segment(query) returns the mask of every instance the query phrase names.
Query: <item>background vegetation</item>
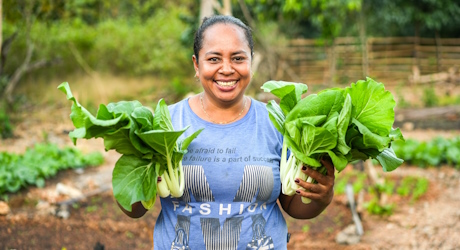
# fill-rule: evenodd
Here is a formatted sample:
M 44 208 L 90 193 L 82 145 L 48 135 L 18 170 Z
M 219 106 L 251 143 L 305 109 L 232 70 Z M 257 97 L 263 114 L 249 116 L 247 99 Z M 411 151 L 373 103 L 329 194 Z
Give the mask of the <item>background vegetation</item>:
M 243 1 L 239 0 L 210 1 L 182 0 L 80 0 L 76 1 L 54 0 L 2 0 L 2 48 L 0 70 L 0 136 L 9 137 L 15 121 L 9 115 L 19 106 L 27 102 L 31 94 L 50 85 L 56 86 L 63 81 L 76 82 L 85 89 L 107 94 L 111 90 L 90 83 L 101 80 L 149 78 L 150 87 L 133 93 L 138 98 L 154 99 L 153 92 L 166 97 L 167 102 L 175 102 L 191 91 L 198 91 L 200 86 L 193 81 L 193 69 L 191 61 L 193 35 L 200 22 L 200 16 L 206 8 L 215 13 L 230 13 L 253 27 L 257 53 L 263 58 L 261 62 L 256 62 L 256 72 L 250 94 L 258 94 L 260 85 L 275 76 L 278 59 L 274 49 L 285 45 L 288 40 L 296 38 L 316 38 L 328 43 L 341 36 L 382 36 L 460 37 L 459 25 L 460 3 L 455 0 L 333 0 L 316 0 L 312 1 L 286 0 Z M 40 93 L 38 100 L 42 101 L 46 93 Z M 133 87 L 130 81 L 125 81 L 125 86 Z M 119 94 L 118 98 L 125 98 L 130 96 Z M 48 99 L 48 103 L 56 100 Z

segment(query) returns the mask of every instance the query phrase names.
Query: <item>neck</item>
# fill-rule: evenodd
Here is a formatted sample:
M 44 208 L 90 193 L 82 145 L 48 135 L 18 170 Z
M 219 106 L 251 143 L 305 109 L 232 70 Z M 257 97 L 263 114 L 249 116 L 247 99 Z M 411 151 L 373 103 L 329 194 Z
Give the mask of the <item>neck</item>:
M 231 104 L 225 105 L 217 105 L 212 102 L 204 93 L 201 93 L 199 97 L 200 99 L 200 103 L 201 109 L 204 114 L 205 119 L 213 123 L 220 124 L 226 124 L 231 123 L 243 117 L 247 109 L 248 98 L 244 96 L 237 101 Z

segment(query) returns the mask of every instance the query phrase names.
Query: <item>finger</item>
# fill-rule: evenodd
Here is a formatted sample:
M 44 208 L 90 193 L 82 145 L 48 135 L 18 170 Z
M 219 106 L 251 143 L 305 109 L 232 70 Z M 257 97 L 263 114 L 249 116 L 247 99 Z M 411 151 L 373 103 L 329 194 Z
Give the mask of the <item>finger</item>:
M 296 194 L 306 198 L 308 198 L 312 200 L 321 200 L 321 195 L 313 192 L 311 192 L 307 190 L 298 189 L 297 191 L 296 189 Z
M 320 161 L 322 164 L 327 170 L 327 176 L 335 177 L 335 169 L 333 164 L 330 158 L 328 157 L 322 157 L 320 160 Z
M 311 177 L 315 179 L 318 177 L 320 177 L 322 174 L 318 172 L 318 171 L 311 167 L 310 167 L 304 165 L 301 170 L 302 170 L 302 172 Z
M 323 184 L 327 184 L 327 181 L 326 176 L 321 173 L 315 169 L 308 167 L 304 166 L 302 169 L 302 172 L 314 179 L 319 183 Z
M 300 188 L 298 189 L 301 190 L 305 190 L 305 192 L 317 193 L 319 194 L 326 191 L 325 190 L 324 185 L 322 185 L 319 183 L 315 184 L 306 182 L 301 180 L 297 178 L 295 181 Z

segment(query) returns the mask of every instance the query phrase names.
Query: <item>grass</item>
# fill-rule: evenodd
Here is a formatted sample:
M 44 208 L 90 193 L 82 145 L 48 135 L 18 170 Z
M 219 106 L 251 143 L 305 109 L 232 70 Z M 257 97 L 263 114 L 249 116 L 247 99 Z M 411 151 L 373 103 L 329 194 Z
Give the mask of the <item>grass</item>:
M 177 89 L 183 84 L 184 89 L 199 89 L 198 83 L 192 79 L 181 79 L 179 84 L 176 79 L 174 85 L 171 81 L 150 76 L 138 77 L 119 76 L 108 74 L 98 74 L 93 76 L 85 75 L 79 75 L 64 77 L 29 79 L 26 78 L 22 85 L 19 85 L 16 93 L 26 98 L 28 102 L 32 103 L 39 106 L 52 105 L 61 105 L 70 106 L 70 102 L 66 100 L 65 95 L 56 88 L 61 82 L 69 82 L 74 95 L 83 106 L 96 108 L 101 103 L 117 102 L 123 100 L 138 100 L 146 106 L 155 105 L 159 98 L 164 98 L 167 103 L 177 102 L 182 96 L 176 96 Z

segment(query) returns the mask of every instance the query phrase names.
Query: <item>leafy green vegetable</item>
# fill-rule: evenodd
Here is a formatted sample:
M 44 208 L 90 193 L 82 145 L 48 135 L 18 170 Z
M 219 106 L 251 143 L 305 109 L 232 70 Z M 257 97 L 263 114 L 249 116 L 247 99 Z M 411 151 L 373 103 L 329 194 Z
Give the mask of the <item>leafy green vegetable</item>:
M 73 102 L 70 117 L 76 129 L 69 134 L 75 144 L 78 139 L 103 138 L 105 150 L 115 150 L 122 155 L 115 165 L 112 178 L 114 196 L 123 208 L 130 211 L 133 203 L 141 201 L 148 210 L 154 205 L 157 192 L 162 198 L 171 195 L 175 197 L 181 197 L 184 191 L 184 177 L 182 163 L 182 158 L 187 152 L 187 147 L 198 135 L 202 129 L 183 139 L 179 139 L 188 127 L 178 130 L 174 130 L 168 108 L 164 100 L 160 99 L 153 114 L 150 110 L 137 101 L 122 101 L 106 105 L 101 104 L 95 116 L 78 103 L 73 95 L 67 82 L 64 82 L 57 87 L 67 95 L 67 99 Z M 157 179 L 161 175 L 162 181 L 157 185 Z
M 425 141 L 418 141 L 414 139 L 409 139 L 404 143 L 397 141 L 393 144 L 394 152 L 410 164 L 416 165 L 420 167 L 439 166 L 445 164 L 460 168 L 460 135 L 452 138 L 435 137 L 431 140 Z
M 403 160 L 398 158 L 391 147 L 393 141 L 404 139 L 399 129 L 393 129 L 395 102 L 391 93 L 385 89 L 383 84 L 369 78 L 355 82 L 345 88 L 332 88 L 300 98 L 307 90 L 306 85 L 297 83 L 273 81 L 266 82 L 262 87 L 266 92 L 270 92 L 280 99 L 279 105 L 273 100 L 266 105 L 272 122 L 284 138 L 280 173 L 283 186 L 283 194 L 292 195 L 299 187 L 294 181 L 296 177 L 312 182 L 316 181 L 301 172 L 302 165 L 309 165 L 324 174 L 328 171 L 321 165 L 320 160 L 324 155 L 329 155 L 337 171 L 341 171 L 351 162 L 372 158 L 380 162 L 384 171 L 392 171 L 402 164 Z M 292 152 L 288 159 L 286 154 L 288 149 Z M 306 203 L 310 201 L 302 199 Z
M 81 168 L 89 166 L 96 166 L 102 164 L 104 159 L 100 153 L 96 152 L 88 154 L 84 154 L 75 148 L 69 147 L 60 148 L 54 144 L 42 143 L 44 144 L 36 144 L 32 147 L 28 148 L 23 154 L 17 154 L 5 152 L 0 152 L 0 195 L 10 192 L 11 193 L 16 192 L 22 188 L 30 185 L 34 185 L 42 188 L 45 184 L 45 180 L 54 176 L 61 170 L 72 168 Z

